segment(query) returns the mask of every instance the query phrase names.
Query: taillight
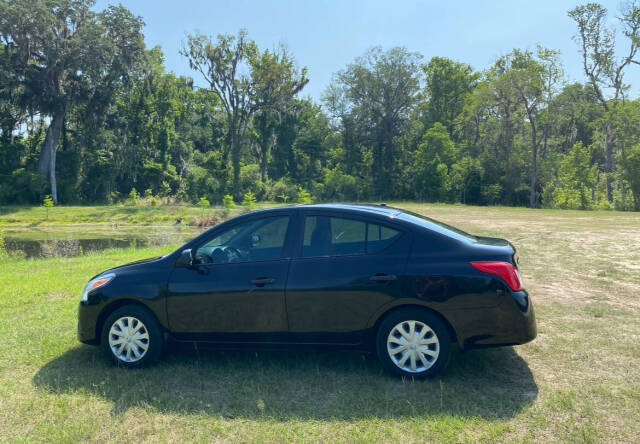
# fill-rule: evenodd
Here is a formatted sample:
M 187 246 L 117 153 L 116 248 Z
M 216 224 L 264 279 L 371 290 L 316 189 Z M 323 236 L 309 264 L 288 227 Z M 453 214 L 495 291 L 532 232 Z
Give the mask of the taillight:
M 513 264 L 506 262 L 496 262 L 471 262 L 471 265 L 476 269 L 484 273 L 494 275 L 500 278 L 510 287 L 512 291 L 519 291 L 523 289 L 522 281 L 518 271 Z

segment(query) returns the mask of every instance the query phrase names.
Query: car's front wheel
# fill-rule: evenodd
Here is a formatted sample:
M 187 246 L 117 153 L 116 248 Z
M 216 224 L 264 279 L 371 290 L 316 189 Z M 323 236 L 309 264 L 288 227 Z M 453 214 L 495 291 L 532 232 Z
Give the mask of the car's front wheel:
M 163 347 L 163 336 L 159 325 L 153 314 L 146 309 L 136 305 L 126 305 L 115 310 L 106 320 L 103 326 L 102 337 L 102 344 L 108 356 L 117 364 L 127 368 L 135 368 L 144 366 L 156 360 L 161 356 Z
M 432 377 L 442 372 L 448 363 L 451 351 L 451 342 L 448 330 L 444 323 L 437 315 L 425 310 L 410 308 L 403 308 L 390 313 L 381 323 L 378 329 L 376 340 L 377 353 L 383 365 L 393 373 L 402 376 L 418 378 Z

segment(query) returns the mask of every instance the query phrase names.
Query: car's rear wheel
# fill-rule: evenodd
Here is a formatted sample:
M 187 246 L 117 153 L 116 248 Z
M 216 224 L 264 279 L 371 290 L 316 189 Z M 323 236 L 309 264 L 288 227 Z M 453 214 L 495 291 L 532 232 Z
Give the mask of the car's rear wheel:
M 403 308 L 393 312 L 383 319 L 378 329 L 376 340 L 376 346 L 379 359 L 386 368 L 393 373 L 402 376 L 418 378 L 432 377 L 442 372 L 448 363 L 451 351 L 451 339 L 447 328 L 443 321 L 436 315 L 428 311 L 417 308 Z
M 146 309 L 136 305 L 126 305 L 115 310 L 106 320 L 103 326 L 102 337 L 102 345 L 109 358 L 117 364 L 127 368 L 138 368 L 149 364 L 161 357 L 163 346 L 163 336 L 159 325 L 153 314 Z

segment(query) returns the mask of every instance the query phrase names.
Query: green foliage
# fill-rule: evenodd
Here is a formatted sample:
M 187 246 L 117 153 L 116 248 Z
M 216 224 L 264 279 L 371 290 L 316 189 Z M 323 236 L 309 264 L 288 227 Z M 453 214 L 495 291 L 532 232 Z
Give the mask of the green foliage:
M 233 196 L 229 194 L 228 194 L 224 196 L 223 201 L 223 205 L 226 210 L 230 211 L 234 209 L 236 205 Z
M 592 194 L 593 189 L 596 183 L 596 167 L 591 165 L 590 154 L 588 148 L 583 146 L 579 141 L 573 147 L 571 151 L 562 161 L 559 169 L 558 176 L 559 185 L 553 193 L 553 198 L 555 206 L 560 208 L 585 210 L 591 208 L 593 203 Z
M 161 184 L 160 189 L 158 193 L 160 197 L 167 197 L 171 196 L 172 192 L 172 190 L 171 186 L 168 182 L 163 180 Z
M 634 207 L 634 211 L 640 211 L 640 144 L 636 144 L 628 149 L 622 158 L 622 176 L 627 182 L 633 195 Z
M 242 206 L 246 207 L 249 210 L 253 210 L 255 207 L 257 201 L 256 198 L 255 194 L 250 191 L 246 193 L 245 194 L 242 202 Z
M 50 208 L 55 206 L 53 205 L 55 205 L 51 196 L 52 195 L 46 195 L 44 199 L 43 200 L 43 206 L 46 208 Z
M 415 157 L 414 172 L 414 189 L 418 198 L 422 200 L 426 199 L 431 201 L 444 200 L 448 200 L 448 192 L 450 188 L 449 173 L 449 168 L 454 162 L 457 156 L 455 145 L 451 139 L 447 129 L 440 123 L 438 122 L 426 132 L 419 147 Z
M 196 205 L 204 210 L 205 209 L 210 207 L 210 202 L 206 197 L 202 196 L 198 201 Z
M 306 190 L 304 188 L 300 187 L 298 195 L 298 203 L 303 204 L 309 204 L 313 203 L 313 200 L 310 193 Z
M 298 196 L 298 187 L 287 178 L 283 178 L 277 181 L 269 182 L 267 185 L 267 192 L 266 196 L 268 200 L 285 203 L 296 201 Z
M 43 206 L 45 207 L 46 211 L 46 217 L 48 221 L 49 213 L 49 209 L 53 207 L 55 205 L 51 195 L 46 195 L 43 201 Z
M 140 196 L 138 192 L 135 188 L 132 188 L 128 195 L 127 204 L 130 205 L 135 206 L 139 204 L 140 200 Z
M 373 48 L 336 73 L 320 104 L 298 97 L 308 82 L 308 72 L 285 47 L 263 50 L 243 32 L 211 38 L 202 33 L 189 36 L 182 52 L 198 76 L 204 74 L 208 89 L 193 88 L 193 79 L 167 72 L 161 48 L 144 49 L 142 21 L 122 6 L 96 11 L 89 0 L 79 0 L 70 7 L 62 0 L 0 1 L 0 168 L 0 204 L 40 203 L 46 194 L 66 204 L 113 203 L 140 204 L 139 190 L 143 190 L 144 205 L 199 201 L 201 196 L 218 203 L 229 193 L 238 200 L 252 192 L 256 201 L 301 202 L 300 188 L 323 201 L 409 199 L 476 204 L 639 210 L 637 148 L 640 143 L 640 101 L 627 93 L 624 75 L 632 61 L 617 56 L 606 20 L 607 9 L 597 4 L 580 5 L 568 13 L 578 27 L 577 39 L 585 53 L 585 83 L 565 84 L 557 51 L 540 47 L 535 51 L 512 49 L 482 73 L 467 64 L 439 56 L 427 61 L 403 48 Z M 633 3 L 622 8 L 618 17 L 625 30 L 621 44 L 635 44 L 640 38 L 640 6 Z M 584 163 L 571 150 L 577 142 L 589 148 L 589 171 L 584 178 L 570 162 Z M 50 183 L 50 155 L 56 158 L 57 187 Z M 47 76 L 55 74 L 59 81 L 51 82 Z
M 5 233 L 4 229 L 0 226 L 0 258 L 2 258 L 7 257 L 8 253 L 7 252 L 5 240 Z
M 332 169 L 326 169 L 325 172 L 322 190 L 319 190 L 319 194 L 324 200 L 333 201 L 342 201 L 354 199 L 359 200 L 363 196 L 363 191 L 357 178 L 349 174 L 344 173 L 338 166 Z

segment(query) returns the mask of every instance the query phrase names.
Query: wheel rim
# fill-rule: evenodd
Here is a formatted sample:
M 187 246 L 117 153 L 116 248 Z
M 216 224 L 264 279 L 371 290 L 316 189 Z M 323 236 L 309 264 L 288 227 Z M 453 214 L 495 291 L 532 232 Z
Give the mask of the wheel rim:
M 438 338 L 434 331 L 427 325 L 420 321 L 412 320 L 408 320 L 399 323 L 392 329 L 388 336 L 387 343 L 387 348 L 389 356 L 397 367 L 407 372 L 414 373 L 420 373 L 426 371 L 434 365 L 438 358 L 440 348 Z
M 143 322 L 134 317 L 126 316 L 128 317 L 122 317 L 115 321 L 112 325 L 109 332 L 109 345 L 113 354 L 121 361 L 130 363 L 138 361 L 144 357 L 149 347 L 149 336 L 148 331 Z

